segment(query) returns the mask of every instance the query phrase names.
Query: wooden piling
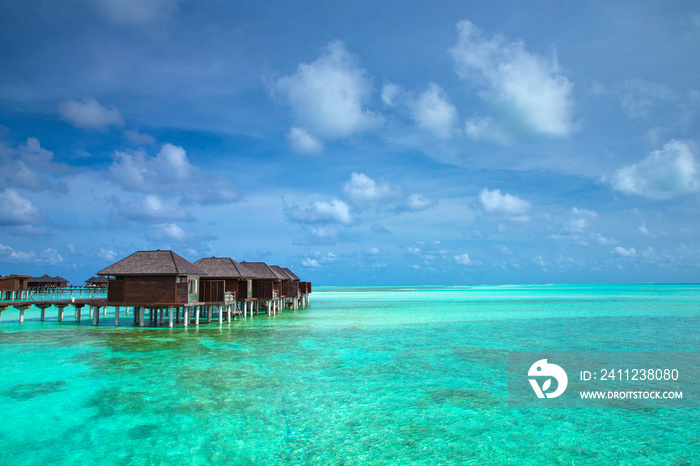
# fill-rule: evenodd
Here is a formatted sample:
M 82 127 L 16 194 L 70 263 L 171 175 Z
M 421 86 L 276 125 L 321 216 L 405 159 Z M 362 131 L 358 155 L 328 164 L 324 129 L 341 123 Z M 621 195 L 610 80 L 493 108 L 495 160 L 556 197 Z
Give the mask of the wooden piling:
M 114 325 L 118 327 L 119 325 L 119 320 L 120 308 L 121 307 L 117 306 L 115 308 Z

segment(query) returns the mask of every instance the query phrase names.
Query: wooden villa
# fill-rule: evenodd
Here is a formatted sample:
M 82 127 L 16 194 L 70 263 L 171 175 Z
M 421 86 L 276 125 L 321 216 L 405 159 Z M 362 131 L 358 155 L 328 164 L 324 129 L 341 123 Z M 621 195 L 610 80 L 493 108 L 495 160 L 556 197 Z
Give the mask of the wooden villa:
M 275 299 L 279 297 L 281 286 L 281 279 L 265 262 L 248 262 L 244 261 L 241 263 L 255 274 L 253 281 L 253 298 L 260 299 Z
M 159 250 L 155 251 L 139 251 L 98 272 L 98 275 L 110 277 L 108 287 L 108 302 L 113 303 L 120 303 L 132 305 L 160 304 L 167 305 L 181 305 L 198 302 L 199 279 L 204 273 L 191 263 L 170 250 Z
M 32 281 L 31 277 L 17 275 L 0 278 L 0 290 L 19 292 L 16 288 L 27 288 L 26 295 L 12 294 L 7 301 L 0 303 L 0 314 L 12 306 L 20 311 L 20 323 L 24 322 L 24 311 L 33 306 L 41 308 L 41 321 L 44 321 L 46 310 L 52 307 L 58 308 L 58 320 L 62 323 L 66 306 L 74 308 L 77 323 L 81 321 L 82 308 L 88 306 L 94 325 L 99 325 L 100 315 L 106 316 L 108 308 L 114 308 L 114 324 L 118 326 L 122 309 L 128 316 L 130 308 L 134 311 L 134 325 L 144 326 L 145 314 L 150 313 L 150 324 L 163 324 L 166 318 L 170 327 L 181 321 L 186 328 L 190 322 L 199 325 L 201 319 L 211 322 L 213 315 L 218 315 L 219 325 L 225 318 L 228 323 L 239 313 L 245 317 L 264 312 L 271 316 L 289 305 L 295 309 L 308 304 L 308 295 L 301 292 L 299 279 L 290 270 L 275 266 L 271 268 L 263 262 L 237 262 L 229 258 L 204 258 L 193 264 L 169 249 L 150 251 L 139 251 L 103 269 L 86 282 L 87 287 L 67 289 L 49 297 L 32 295 L 31 286 L 54 288 L 67 285 L 67 280 L 46 275 Z M 106 296 L 89 292 L 106 286 Z
M 52 277 L 47 274 L 40 277 L 32 277 L 28 279 L 28 288 L 62 288 L 68 286 L 68 280 L 60 276 Z
M 298 300 L 299 296 L 298 287 L 298 281 L 283 268 L 277 265 L 273 265 L 269 267 L 278 275 L 283 277 L 281 284 L 281 297 L 287 302 L 292 302 L 292 300 Z
M 252 280 L 255 274 L 240 263 L 230 258 L 222 258 L 212 257 L 198 260 L 193 264 L 207 275 L 200 278 L 200 290 L 201 300 L 207 302 L 225 302 L 226 300 L 238 302 L 241 309 L 245 308 L 248 302 L 252 300 Z
M 92 277 L 89 279 L 85 281 L 87 287 L 102 288 L 106 288 L 108 287 L 108 283 L 109 281 L 107 277 L 103 276 L 99 276 L 95 277 Z
M 0 299 L 5 299 L 9 300 L 16 299 L 20 299 L 24 297 L 28 297 L 28 280 L 33 277 L 27 275 L 12 274 L 14 275 L 0 276 Z

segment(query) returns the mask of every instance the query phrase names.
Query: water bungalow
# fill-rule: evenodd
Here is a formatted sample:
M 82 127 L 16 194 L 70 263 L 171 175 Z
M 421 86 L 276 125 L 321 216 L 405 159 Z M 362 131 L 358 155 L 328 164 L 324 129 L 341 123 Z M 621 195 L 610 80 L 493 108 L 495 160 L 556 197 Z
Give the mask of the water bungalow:
M 0 294 L 0 314 L 11 306 L 20 311 L 20 323 L 24 322 L 24 311 L 34 306 L 41 309 L 41 321 L 44 321 L 46 308 L 54 307 L 58 309 L 58 320 L 62 323 L 65 307 L 72 306 L 75 310 L 76 321 L 80 323 L 83 307 L 89 306 L 93 325 L 99 325 L 101 312 L 106 317 L 108 308 L 114 308 L 114 324 L 118 326 L 122 309 L 127 316 L 133 308 L 134 325 L 145 326 L 145 314 L 149 314 L 149 323 L 162 326 L 166 318 L 170 328 L 181 321 L 186 328 L 191 322 L 198 326 L 203 318 L 209 324 L 215 314 L 222 325 L 224 317 L 228 323 L 238 315 L 245 317 L 265 312 L 271 316 L 286 307 L 297 308 L 308 304 L 308 294 L 304 295 L 294 285 L 299 279 L 288 269 L 272 268 L 261 262 L 239 263 L 229 258 L 211 258 L 201 259 L 193 264 L 169 249 L 152 251 L 139 251 L 103 269 L 94 277 L 86 281 L 87 287 L 67 287 L 67 280 L 47 275 L 34 282 L 43 286 L 32 291 L 30 277 L 17 275 L 0 278 L 0 290 L 6 290 L 12 294 Z M 27 291 L 17 294 L 23 286 Z
M 201 284 L 202 299 L 206 301 L 221 302 L 227 298 L 236 301 L 239 309 L 245 315 L 249 307 L 253 307 L 252 280 L 255 276 L 253 272 L 240 263 L 230 258 L 222 258 L 212 257 L 210 258 L 202 258 L 193 264 L 207 274 L 199 280 Z
M 108 284 L 108 278 L 104 276 L 100 276 L 98 277 L 92 277 L 85 281 L 87 287 L 106 288 L 107 288 Z
M 15 299 L 19 300 L 28 297 L 28 280 L 33 277 L 28 275 L 24 275 L 12 274 L 14 275 L 0 276 L 0 299 L 12 300 Z
M 40 277 L 33 277 L 28 279 L 28 288 L 60 288 L 68 286 L 68 280 L 60 276 L 52 277 L 47 274 Z

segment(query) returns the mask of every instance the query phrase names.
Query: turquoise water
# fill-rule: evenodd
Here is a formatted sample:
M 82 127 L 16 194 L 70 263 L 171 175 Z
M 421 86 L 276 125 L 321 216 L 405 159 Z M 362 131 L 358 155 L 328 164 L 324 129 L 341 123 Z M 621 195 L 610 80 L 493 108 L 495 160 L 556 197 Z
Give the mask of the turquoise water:
M 68 307 L 65 322 L 57 323 L 54 309 L 47 311 L 47 322 L 39 322 L 39 310 L 27 310 L 24 325 L 17 324 L 18 311 L 3 311 L 0 327 L 0 464 L 42 465 L 47 464 L 426 464 L 700 464 L 700 409 L 582 409 L 526 410 L 507 407 L 507 351 L 512 350 L 637 350 L 700 351 L 700 286 L 627 285 L 623 286 L 522 286 L 504 287 L 322 288 L 314 291 L 310 307 L 270 317 L 262 315 L 218 326 L 218 322 L 195 329 L 113 327 L 111 315 L 95 328 L 87 317 L 78 325 Z M 123 325 L 134 321 L 122 316 Z

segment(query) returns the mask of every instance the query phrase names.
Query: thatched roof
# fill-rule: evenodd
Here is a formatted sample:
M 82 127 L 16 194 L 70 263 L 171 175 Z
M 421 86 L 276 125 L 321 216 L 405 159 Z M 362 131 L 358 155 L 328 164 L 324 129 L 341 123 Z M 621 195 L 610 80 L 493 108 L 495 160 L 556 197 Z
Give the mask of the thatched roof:
M 11 275 L 0 275 L 0 280 L 20 279 L 23 278 L 29 279 L 33 277 L 30 275 L 13 274 Z
M 98 277 L 92 277 L 85 281 L 86 284 L 100 284 L 107 283 L 109 279 L 105 276 L 100 276 Z
M 289 269 L 290 268 L 284 267 L 281 269 L 284 270 L 292 279 L 296 281 L 300 281 L 300 278 Z
M 240 263 L 230 258 L 222 258 L 212 257 L 210 258 L 204 258 L 195 262 L 194 265 L 207 274 L 207 277 L 216 278 L 255 278 L 255 273 Z
M 57 283 L 55 284 L 64 283 L 68 284 L 68 280 L 59 276 L 52 277 L 47 274 L 40 277 L 33 277 L 28 279 L 28 284 L 39 283 Z
M 123 275 L 207 275 L 197 267 L 171 250 L 158 250 L 156 251 L 139 251 L 98 272 L 98 275 L 116 276 Z
M 266 263 L 262 262 L 246 262 L 244 261 L 240 263 L 245 266 L 249 270 L 255 274 L 254 278 L 268 279 L 279 280 L 283 279 L 269 267 Z
M 279 276 L 283 278 L 281 279 L 288 280 L 294 280 L 291 275 L 288 274 L 284 269 L 279 266 L 275 265 L 270 266 L 270 268 Z

